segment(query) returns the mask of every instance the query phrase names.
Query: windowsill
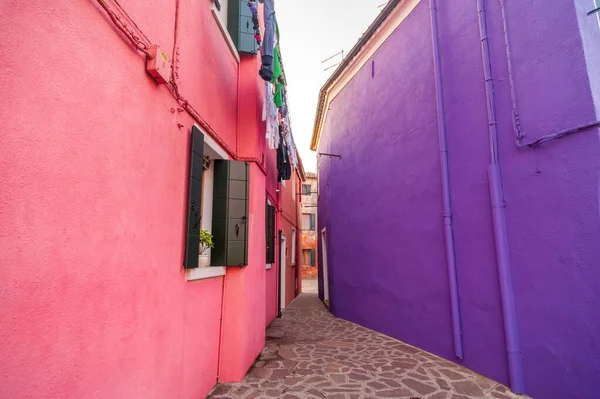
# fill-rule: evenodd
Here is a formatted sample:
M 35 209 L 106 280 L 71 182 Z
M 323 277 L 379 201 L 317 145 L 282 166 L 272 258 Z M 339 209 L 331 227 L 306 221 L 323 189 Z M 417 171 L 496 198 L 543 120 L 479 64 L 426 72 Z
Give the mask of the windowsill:
M 218 25 L 222 35 L 227 43 L 231 53 L 238 64 L 240 63 L 240 59 L 239 54 L 231 37 L 228 31 L 226 26 L 223 25 L 219 17 L 218 12 L 215 5 L 211 1 L 211 11 L 214 18 Z
M 201 268 L 191 269 L 186 270 L 186 281 L 192 281 L 212 278 L 217 277 L 224 276 L 226 272 L 226 267 L 202 267 Z
M 272 264 L 266 264 L 266 270 L 268 270 L 272 269 Z

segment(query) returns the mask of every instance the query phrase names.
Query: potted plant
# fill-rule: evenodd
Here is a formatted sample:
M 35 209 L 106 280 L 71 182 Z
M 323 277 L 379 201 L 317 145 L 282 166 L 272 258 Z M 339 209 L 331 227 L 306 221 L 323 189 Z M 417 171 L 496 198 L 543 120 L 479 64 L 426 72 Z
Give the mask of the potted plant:
M 214 248 L 213 239 L 213 235 L 207 230 L 205 230 L 201 229 L 199 235 L 199 252 L 201 256 L 210 248 Z

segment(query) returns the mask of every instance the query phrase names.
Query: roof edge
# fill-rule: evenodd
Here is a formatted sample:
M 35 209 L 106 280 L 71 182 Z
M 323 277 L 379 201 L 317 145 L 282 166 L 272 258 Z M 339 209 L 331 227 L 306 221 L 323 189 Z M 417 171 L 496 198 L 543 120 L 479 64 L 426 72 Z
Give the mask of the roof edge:
M 380 13 L 367 30 L 361 37 L 351 50 L 348 55 L 335 70 L 320 90 L 318 104 L 313 129 L 313 133 L 310 146 L 311 151 L 317 151 L 317 147 L 321 134 L 320 127 L 322 119 L 324 115 L 327 93 L 331 87 L 362 49 L 371 39 L 378 29 L 389 16 L 398 4 L 405 0 L 390 0 L 384 9 Z

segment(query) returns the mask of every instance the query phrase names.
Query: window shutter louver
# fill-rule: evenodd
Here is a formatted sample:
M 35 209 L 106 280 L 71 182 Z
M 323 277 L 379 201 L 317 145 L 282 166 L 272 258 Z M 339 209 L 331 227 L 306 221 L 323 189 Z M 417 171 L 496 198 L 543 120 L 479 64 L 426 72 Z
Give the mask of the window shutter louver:
M 316 250 L 312 249 L 310 251 L 310 264 L 311 266 L 315 266 L 316 262 L 315 261 L 315 251 Z
M 191 136 L 190 167 L 190 173 L 188 187 L 188 202 L 187 223 L 186 246 L 184 268 L 189 269 L 198 268 L 199 246 L 199 238 L 201 218 L 202 173 L 203 171 L 203 157 L 204 135 L 198 128 L 193 126 Z
M 248 224 L 248 201 L 249 179 L 249 163 L 233 161 L 214 160 L 214 169 L 213 211 L 212 230 L 214 247 L 211 253 L 211 266 L 246 266 L 248 262 L 248 242 L 247 238 Z
M 316 214 L 310 214 L 310 230 L 312 231 L 316 230 L 315 215 Z

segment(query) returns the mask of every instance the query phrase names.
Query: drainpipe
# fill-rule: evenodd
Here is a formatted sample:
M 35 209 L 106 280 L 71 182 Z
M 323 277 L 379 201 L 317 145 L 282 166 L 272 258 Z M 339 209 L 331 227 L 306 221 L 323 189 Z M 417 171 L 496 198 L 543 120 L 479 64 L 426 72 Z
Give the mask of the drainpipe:
M 506 346 L 511 388 L 513 392 L 519 394 L 524 393 L 523 371 L 516 315 L 507 230 L 506 225 L 505 205 L 499 158 L 497 124 L 495 106 L 495 97 L 485 9 L 484 0 L 477 0 L 478 15 L 487 107 L 491 162 L 488 169 L 492 211 L 493 217 L 495 242 L 501 299 L 502 305 Z
M 430 0 L 430 8 L 432 31 L 433 55 L 437 104 L 437 113 L 441 162 L 441 169 L 443 196 L 443 215 L 445 238 L 447 264 L 449 279 L 455 355 L 460 359 L 464 357 L 461 320 L 459 301 L 454 238 L 450 189 L 450 178 L 448 162 L 447 134 L 446 129 L 441 66 L 438 29 L 436 0 Z

